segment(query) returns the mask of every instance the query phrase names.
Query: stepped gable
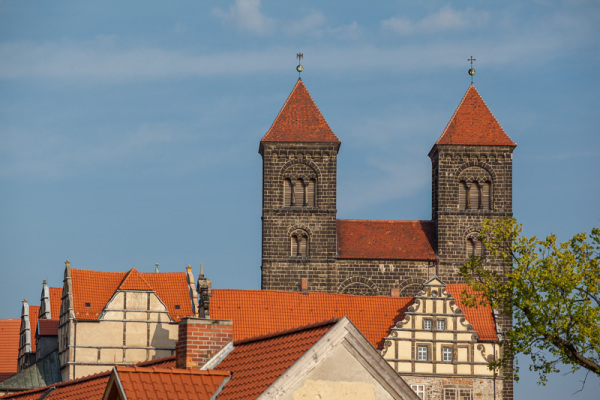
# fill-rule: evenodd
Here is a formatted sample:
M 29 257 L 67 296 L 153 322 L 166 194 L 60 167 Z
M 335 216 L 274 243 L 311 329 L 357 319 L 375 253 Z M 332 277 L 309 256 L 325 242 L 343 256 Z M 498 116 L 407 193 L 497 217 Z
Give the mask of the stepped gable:
M 148 367 L 137 367 L 116 366 L 112 373 L 118 375 L 119 384 L 115 384 L 112 378 L 108 385 L 105 394 L 115 394 L 122 391 L 127 400 L 146 399 L 162 399 L 175 398 L 181 400 L 195 400 L 204 399 L 209 400 L 222 384 L 224 380 L 230 376 L 229 372 L 210 370 L 212 371 L 203 371 L 196 369 L 183 369 Z
M 331 129 L 312 98 L 301 79 L 299 79 L 270 128 L 261 141 L 261 147 L 263 142 L 302 142 L 325 143 L 341 143 Z
M 467 321 L 472 325 L 474 330 L 478 333 L 480 340 L 489 341 L 499 341 L 496 329 L 496 325 L 491 307 L 479 305 L 476 307 L 468 307 L 461 301 L 462 293 L 465 292 L 468 294 L 478 294 L 467 284 L 447 284 L 445 290 L 453 296 L 456 304 L 462 311 Z
M 283 291 L 259 290 L 213 289 L 210 304 L 210 318 L 232 320 L 234 329 L 234 340 L 280 331 L 333 318 L 348 317 L 374 347 L 383 349 L 383 337 L 388 336 L 393 326 L 404 318 L 404 312 L 413 302 L 413 297 L 362 296 L 332 293 L 312 292 L 307 293 Z
M 17 373 L 17 364 L 19 348 L 21 319 L 0 319 L 0 383 Z
M 122 289 L 120 284 L 125 284 L 124 288 L 137 288 L 125 290 L 153 290 L 166 306 L 170 316 L 174 321 L 178 322 L 184 317 L 193 316 L 192 301 L 190 296 L 186 273 L 142 273 L 136 272 L 132 274 L 123 272 L 114 272 L 96 271 L 71 268 L 71 276 L 75 318 L 85 320 L 97 320 L 105 307 L 117 290 Z M 131 275 L 131 282 L 125 280 L 126 275 Z M 146 286 L 150 289 L 139 289 Z
M 470 85 L 466 93 L 442 134 L 435 145 L 460 145 L 507 146 L 516 147 L 516 143 L 507 135 L 494 116 L 474 86 Z
M 337 220 L 337 247 L 339 259 L 375 259 L 382 260 L 386 259 L 403 260 L 437 260 L 436 252 L 437 248 L 435 223 L 431 221 L 406 221 L 372 220 Z
M 223 400 L 234 399 L 238 400 L 249 399 L 255 399 L 260 395 L 282 375 L 337 323 L 336 319 L 299 328 L 242 341 L 234 342 L 234 348 L 218 366 L 219 370 L 230 371 L 232 375 L 231 379 L 224 387 L 218 398 Z
M 135 268 L 132 268 L 126 275 L 120 285 L 118 289 L 121 290 L 126 290 L 149 291 L 153 291 L 153 290 L 146 280 L 145 280 Z

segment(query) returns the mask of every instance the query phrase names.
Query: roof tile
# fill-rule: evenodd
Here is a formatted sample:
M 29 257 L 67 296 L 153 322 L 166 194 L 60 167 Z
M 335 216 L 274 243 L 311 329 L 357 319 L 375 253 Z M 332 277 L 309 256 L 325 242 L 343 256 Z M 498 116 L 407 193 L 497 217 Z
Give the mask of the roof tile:
M 510 146 L 515 147 L 516 143 L 506 134 L 474 86 L 470 85 L 466 93 L 451 119 L 439 139 L 437 140 L 436 145 L 450 144 L 451 145 L 493 145 Z
M 49 287 L 50 298 L 51 316 L 51 320 L 60 320 L 60 311 L 62 299 L 62 288 Z
M 40 306 L 36 306 L 30 305 L 29 308 L 29 315 L 31 334 L 31 349 L 32 353 L 36 353 L 36 341 L 35 339 L 37 331 L 38 323 L 38 319 Z
M 466 319 L 473 327 L 474 330 L 477 331 L 481 340 L 486 340 L 498 341 L 498 336 L 496 330 L 496 326 L 492 310 L 490 306 L 485 306 L 479 305 L 475 307 L 468 307 L 461 301 L 462 293 L 464 292 L 471 294 L 475 293 L 468 284 L 446 284 L 446 291 L 454 297 L 457 306 L 462 309 Z
M 51 320 L 44 319 L 38 319 L 38 331 L 39 336 L 58 336 L 58 331 L 59 319 L 49 319 Z
M 376 348 L 383 349 L 383 338 L 388 335 L 396 322 L 401 321 L 407 308 L 413 302 L 411 297 L 399 297 L 361 296 L 330 293 L 310 292 L 306 294 L 298 292 L 258 290 L 213 289 L 210 304 L 210 318 L 233 320 L 234 340 L 238 341 L 242 339 L 284 330 L 320 321 L 347 316 Z
M 369 220 L 337 220 L 337 236 L 338 258 L 343 259 L 386 259 L 409 260 L 436 260 L 436 236 L 435 223 L 431 221 L 403 221 Z
M 8 378 L 17 372 L 17 365 L 19 345 L 21 320 L 19 319 L 0 319 L 0 382 Z
M 340 143 L 340 141 L 330 128 L 305 86 L 302 80 L 299 78 L 296 84 L 283 106 L 272 125 L 260 142 L 304 142 L 327 143 Z

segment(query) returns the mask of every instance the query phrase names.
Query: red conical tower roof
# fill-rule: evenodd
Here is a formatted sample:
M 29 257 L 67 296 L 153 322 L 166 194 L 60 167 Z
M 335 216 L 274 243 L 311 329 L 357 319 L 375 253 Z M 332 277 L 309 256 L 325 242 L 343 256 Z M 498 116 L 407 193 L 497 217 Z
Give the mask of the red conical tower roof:
M 516 143 L 507 135 L 485 103 L 478 92 L 473 85 L 470 85 L 462 100 L 444 131 L 436 143 L 436 145 L 450 144 L 451 145 L 487 145 L 510 146 L 516 147 Z
M 325 143 L 341 143 L 329 126 L 300 78 L 296 84 L 269 130 L 260 142 L 302 142 Z

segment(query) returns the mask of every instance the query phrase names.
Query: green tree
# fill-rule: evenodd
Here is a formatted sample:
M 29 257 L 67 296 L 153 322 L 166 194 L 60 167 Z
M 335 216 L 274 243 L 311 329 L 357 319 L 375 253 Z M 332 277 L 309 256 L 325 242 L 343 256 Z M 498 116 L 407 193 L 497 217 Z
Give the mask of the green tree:
M 509 218 L 497 221 L 484 221 L 479 237 L 487 251 L 484 257 L 471 257 L 460 270 L 473 289 L 484 295 L 467 295 L 467 305 L 489 304 L 493 308 L 513 316 L 513 327 L 504 336 L 501 342 L 504 350 L 503 358 L 490 364 L 490 368 L 511 366 L 517 354 L 528 355 L 532 361 L 529 369 L 538 372 L 541 384 L 545 384 L 549 373 L 558 372 L 559 364 L 567 364 L 573 371 L 583 368 L 600 376 L 600 229 L 593 228 L 589 237 L 584 233 L 577 234 L 567 242 L 557 243 L 556 235 L 550 235 L 544 241 L 535 237 L 528 238 L 522 235 L 522 225 L 517 223 L 515 219 Z M 512 271 L 505 273 L 495 272 L 486 267 L 486 261 L 499 260 L 512 266 Z M 515 364 L 512 376 L 518 380 L 518 365 Z

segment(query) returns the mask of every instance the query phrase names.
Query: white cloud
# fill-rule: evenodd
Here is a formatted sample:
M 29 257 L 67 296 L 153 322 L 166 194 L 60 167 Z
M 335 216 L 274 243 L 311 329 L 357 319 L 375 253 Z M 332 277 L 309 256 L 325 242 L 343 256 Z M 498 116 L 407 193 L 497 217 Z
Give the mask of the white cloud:
M 238 29 L 252 32 L 258 34 L 265 34 L 271 32 L 276 22 L 262 13 L 260 9 L 261 4 L 261 0 L 236 0 L 234 4 L 229 7 L 228 11 L 224 11 L 220 9 L 213 9 L 213 14 L 220 18 L 224 23 L 233 25 Z
M 326 21 L 325 17 L 322 13 L 318 11 L 312 10 L 311 12 L 298 20 L 285 24 L 283 28 L 285 32 L 289 35 L 314 35 L 315 33 L 320 34 L 322 30 L 322 28 Z
M 455 10 L 448 6 L 446 6 L 434 13 L 429 15 L 418 21 L 414 22 L 405 17 L 393 17 L 387 20 L 382 21 L 382 27 L 400 34 L 431 33 L 454 30 L 460 30 L 483 25 L 487 23 L 489 19 L 489 12 L 485 11 L 477 11 L 470 8 L 463 10 Z

